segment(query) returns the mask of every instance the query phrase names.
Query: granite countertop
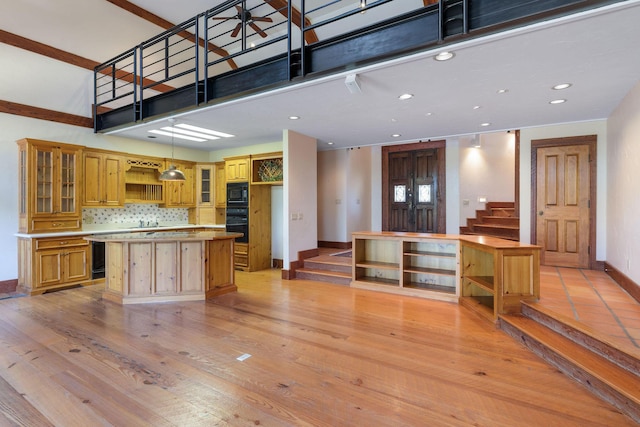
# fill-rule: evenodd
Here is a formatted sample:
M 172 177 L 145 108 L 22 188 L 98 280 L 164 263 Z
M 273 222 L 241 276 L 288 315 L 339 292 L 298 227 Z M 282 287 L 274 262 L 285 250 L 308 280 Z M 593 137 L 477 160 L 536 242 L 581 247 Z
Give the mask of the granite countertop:
M 186 241 L 188 240 L 195 241 L 233 239 L 244 234 L 238 233 L 210 230 L 212 231 L 160 231 L 126 232 L 110 234 L 102 234 L 87 236 L 84 238 L 91 241 L 112 242 L 155 241 Z
M 215 230 L 224 230 L 226 225 L 204 224 L 166 224 L 155 226 L 150 226 L 140 227 L 133 224 L 106 224 L 97 226 L 89 226 L 85 227 L 81 230 L 75 231 L 51 232 L 47 233 L 16 233 L 15 237 L 30 238 L 55 237 L 72 236 L 79 236 L 109 234 L 120 233 L 151 232 L 167 230 L 184 230 L 196 228 L 203 228 Z

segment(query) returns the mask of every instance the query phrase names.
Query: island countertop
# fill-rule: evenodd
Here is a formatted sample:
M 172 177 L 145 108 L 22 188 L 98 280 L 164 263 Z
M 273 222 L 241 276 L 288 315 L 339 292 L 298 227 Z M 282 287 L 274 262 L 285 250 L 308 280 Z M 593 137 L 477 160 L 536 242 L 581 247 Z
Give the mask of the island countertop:
M 234 239 L 242 236 L 242 233 L 237 233 L 222 231 L 146 231 L 142 232 L 131 232 L 107 234 L 93 235 L 84 237 L 85 240 L 103 242 L 147 242 L 152 241 L 156 242 L 177 241 L 202 241 L 221 240 Z

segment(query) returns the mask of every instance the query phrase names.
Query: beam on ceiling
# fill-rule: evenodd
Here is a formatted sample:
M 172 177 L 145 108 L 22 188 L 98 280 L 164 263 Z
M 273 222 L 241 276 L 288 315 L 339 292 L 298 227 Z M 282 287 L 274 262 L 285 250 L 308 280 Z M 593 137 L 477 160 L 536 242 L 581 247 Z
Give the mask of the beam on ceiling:
M 265 3 L 273 7 L 275 10 L 280 12 L 284 17 L 288 17 L 287 14 L 287 0 L 264 0 Z M 302 20 L 301 13 L 296 8 L 292 6 L 292 13 L 291 22 L 300 28 Z M 305 32 L 305 42 L 308 44 L 314 43 L 319 41 L 318 37 L 314 30 L 310 30 Z M 305 18 L 305 26 L 310 26 L 311 24 L 309 19 Z
M 86 117 L 42 108 L 3 100 L 0 100 L 0 113 L 4 113 L 27 117 L 37 119 L 84 127 L 93 128 L 94 125 L 92 117 Z

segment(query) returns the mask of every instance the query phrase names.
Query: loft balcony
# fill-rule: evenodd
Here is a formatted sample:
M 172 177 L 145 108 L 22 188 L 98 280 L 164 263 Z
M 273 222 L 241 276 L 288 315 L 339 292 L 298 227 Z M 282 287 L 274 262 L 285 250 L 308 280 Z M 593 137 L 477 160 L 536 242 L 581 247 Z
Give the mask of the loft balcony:
M 445 46 L 454 43 L 617 2 L 589 0 L 574 1 L 558 0 L 302 0 L 291 2 L 283 0 L 229 0 L 223 4 L 202 13 L 96 67 L 94 71 L 94 132 L 105 132 L 128 127 L 143 122 L 263 92 L 376 63 Z

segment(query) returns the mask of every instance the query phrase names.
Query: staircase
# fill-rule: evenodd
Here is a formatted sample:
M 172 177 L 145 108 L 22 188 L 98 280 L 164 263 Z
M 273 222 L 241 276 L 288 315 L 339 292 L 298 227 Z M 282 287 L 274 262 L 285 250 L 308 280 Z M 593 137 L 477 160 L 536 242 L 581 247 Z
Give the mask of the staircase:
M 351 256 L 321 255 L 316 257 L 310 258 L 304 260 L 304 267 L 296 270 L 296 278 L 338 284 L 347 286 L 351 283 L 352 269 L 352 260 Z
M 502 315 L 499 319 L 500 328 L 526 346 L 540 357 L 580 383 L 596 395 L 615 406 L 635 421 L 640 423 L 640 361 L 618 344 L 613 345 L 603 336 L 574 320 L 553 312 L 535 303 L 522 303 L 522 315 Z
M 519 241 L 519 217 L 515 217 L 515 208 L 513 202 L 487 202 L 484 210 L 476 210 L 476 218 L 467 218 L 467 225 L 460 227 L 460 234 L 467 235 L 482 235 L 501 238 L 515 241 Z

